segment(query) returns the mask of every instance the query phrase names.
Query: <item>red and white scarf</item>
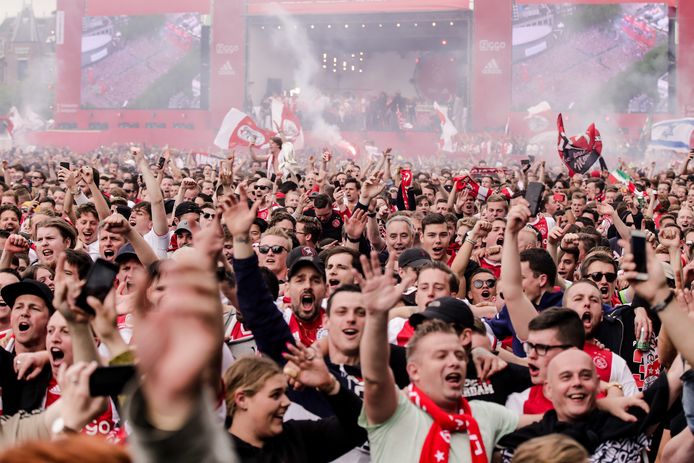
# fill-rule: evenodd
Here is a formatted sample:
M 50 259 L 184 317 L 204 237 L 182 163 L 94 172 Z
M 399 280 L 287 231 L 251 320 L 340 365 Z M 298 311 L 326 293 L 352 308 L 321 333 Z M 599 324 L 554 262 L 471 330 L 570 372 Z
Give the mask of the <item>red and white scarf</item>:
M 434 420 L 426 438 L 419 459 L 419 463 L 447 463 L 449 460 L 451 432 L 467 432 L 469 436 L 471 457 L 471 463 L 487 463 L 488 461 L 484 445 L 478 424 L 472 415 L 470 407 L 465 398 L 461 396 L 458 414 L 452 415 L 443 411 L 427 396 L 418 388 L 414 384 L 410 384 L 407 388 L 408 397 L 412 403 L 426 413 Z

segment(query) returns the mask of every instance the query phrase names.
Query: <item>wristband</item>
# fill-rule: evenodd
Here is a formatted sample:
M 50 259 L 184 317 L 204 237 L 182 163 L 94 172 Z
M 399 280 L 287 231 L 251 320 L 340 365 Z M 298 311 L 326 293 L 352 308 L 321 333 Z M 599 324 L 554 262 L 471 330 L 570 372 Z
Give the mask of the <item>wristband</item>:
M 657 313 L 658 313 L 664 310 L 675 298 L 675 293 L 674 291 L 670 291 L 669 295 L 662 301 L 659 303 L 652 305 L 650 309 Z
M 472 244 L 474 246 L 478 245 L 477 244 L 477 241 L 466 237 L 464 241 L 465 242 Z
M 377 214 L 376 212 L 367 212 L 366 216 L 367 215 L 370 218 L 375 218 Z
M 346 239 L 350 242 L 355 243 L 359 243 L 361 242 L 361 238 L 355 239 L 351 238 L 350 236 L 346 235 Z

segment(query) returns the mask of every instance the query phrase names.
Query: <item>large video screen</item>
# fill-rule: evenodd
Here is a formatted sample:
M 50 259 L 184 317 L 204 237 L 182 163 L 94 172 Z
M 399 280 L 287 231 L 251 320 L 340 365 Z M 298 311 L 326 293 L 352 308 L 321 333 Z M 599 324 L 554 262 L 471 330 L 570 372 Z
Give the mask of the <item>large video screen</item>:
M 666 4 L 650 3 L 603 5 L 563 4 L 514 5 L 513 30 L 513 105 L 515 110 L 523 111 L 544 101 L 548 102 L 553 110 L 606 111 L 635 113 L 668 112 L 669 92 L 668 54 L 669 32 L 668 10 Z
M 136 109 L 199 109 L 201 105 L 201 73 L 202 65 L 201 42 L 202 23 L 200 13 L 178 13 L 140 16 L 104 16 L 84 17 L 82 27 L 82 49 L 81 104 L 82 108 L 111 109 L 119 108 Z

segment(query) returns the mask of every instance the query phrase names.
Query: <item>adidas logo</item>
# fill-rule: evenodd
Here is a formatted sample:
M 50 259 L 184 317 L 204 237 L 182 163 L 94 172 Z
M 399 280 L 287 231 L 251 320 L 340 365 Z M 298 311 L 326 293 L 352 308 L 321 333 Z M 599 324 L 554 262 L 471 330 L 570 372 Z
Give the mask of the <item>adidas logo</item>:
M 495 59 L 491 59 L 484 67 L 482 71 L 483 76 L 484 75 L 498 75 L 502 74 L 502 71 Z
M 224 64 L 218 71 L 218 75 L 223 76 L 232 76 L 236 75 L 236 71 L 235 70 L 231 64 L 230 61 L 227 60 Z

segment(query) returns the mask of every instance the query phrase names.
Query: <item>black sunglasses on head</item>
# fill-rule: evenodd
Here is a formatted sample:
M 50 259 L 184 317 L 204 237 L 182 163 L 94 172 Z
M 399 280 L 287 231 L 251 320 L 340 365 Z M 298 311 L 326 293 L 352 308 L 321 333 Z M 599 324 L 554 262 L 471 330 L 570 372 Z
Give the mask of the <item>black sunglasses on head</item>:
M 604 276 L 607 282 L 611 283 L 615 281 L 617 277 L 617 273 L 615 273 L 614 273 L 592 272 L 594 273 L 589 274 L 590 279 L 597 283 L 598 283 L 602 280 L 603 276 Z

